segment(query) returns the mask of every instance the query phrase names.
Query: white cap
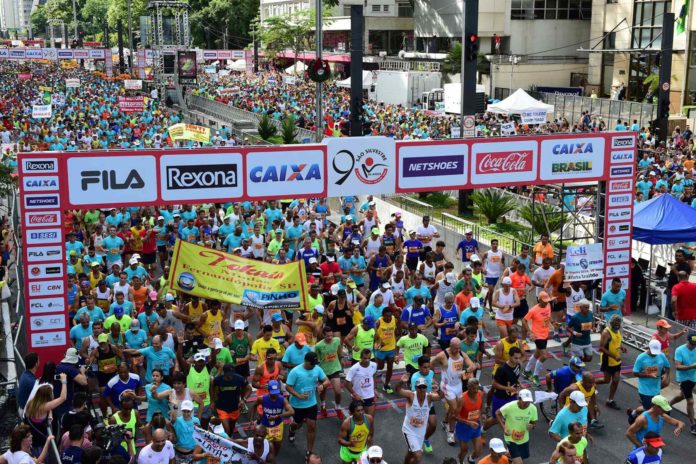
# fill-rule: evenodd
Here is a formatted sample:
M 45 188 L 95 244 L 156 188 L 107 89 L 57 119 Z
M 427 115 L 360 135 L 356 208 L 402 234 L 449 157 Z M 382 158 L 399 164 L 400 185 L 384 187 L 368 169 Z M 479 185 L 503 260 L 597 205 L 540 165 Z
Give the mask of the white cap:
M 477 254 L 473 254 L 470 259 L 471 262 L 480 262 L 481 260 L 479 256 Z
M 309 264 L 316 263 L 317 263 L 317 259 L 315 257 L 311 257 L 308 262 Z
M 245 326 L 244 321 L 242 320 L 236 320 L 234 324 L 234 329 L 237 330 L 244 330 Z
M 132 259 L 133 258 L 137 260 L 140 260 L 141 259 L 141 255 L 137 253 L 135 253 L 132 255 Z
M 323 315 L 325 310 L 324 306 L 320 304 L 314 307 L 314 311 L 315 311 L 319 314 Z
M 578 406 L 582 407 L 586 407 L 587 403 L 586 399 L 584 395 L 581 391 L 573 391 L 570 395 L 570 400 L 576 403 Z
M 331 294 L 335 296 L 337 295 L 340 288 L 340 285 L 338 284 L 333 284 L 330 288 L 330 290 Z
M 131 265 L 136 264 L 138 264 L 138 259 L 134 257 L 131 257 L 129 261 L 130 266 Z
M 386 289 L 390 289 L 391 288 L 391 284 L 387 281 L 385 281 L 380 284 L 382 288 Z
M 194 408 L 193 403 L 191 400 L 183 400 L 180 407 L 182 411 L 186 410 L 189 411 L 193 411 Z
M 380 446 L 371 446 L 367 451 L 367 455 L 368 459 L 379 458 L 381 459 L 383 456 L 383 452 Z
M 648 346 L 650 354 L 654 355 L 658 355 L 662 350 L 661 344 L 658 340 L 654 339 L 650 341 Z
M 205 361 L 206 359 L 206 354 L 202 352 L 197 352 L 193 357 L 194 361 L 201 361 L 199 360 Z
M 166 219 L 162 216 L 158 216 L 157 220 L 163 220 Z
M 454 282 L 456 279 L 456 277 L 454 273 L 450 272 L 445 275 L 445 280 L 448 282 Z
M 512 283 L 511 277 L 507 276 L 502 279 L 502 284 L 505 285 L 511 285 Z
M 481 306 L 480 299 L 477 297 L 472 297 L 469 303 L 472 308 L 480 308 Z
M 527 389 L 523 389 L 519 392 L 518 396 L 520 400 L 527 402 L 532 402 L 534 401 L 533 396 L 531 391 Z
M 213 342 L 214 349 L 221 349 L 223 348 L 223 344 L 221 339 L 219 338 L 215 338 L 214 337 Z M 236 326 L 236 323 L 235 324 Z
M 650 171 L 649 175 L 654 175 L 652 176 L 656 175 L 655 171 Z
M 473 232 L 471 228 L 469 228 L 465 230 L 465 234 L 472 234 Z
M 502 440 L 498 438 L 494 438 L 490 440 L 489 444 L 489 448 L 493 451 L 497 453 L 502 454 L 507 452 L 507 450 Z

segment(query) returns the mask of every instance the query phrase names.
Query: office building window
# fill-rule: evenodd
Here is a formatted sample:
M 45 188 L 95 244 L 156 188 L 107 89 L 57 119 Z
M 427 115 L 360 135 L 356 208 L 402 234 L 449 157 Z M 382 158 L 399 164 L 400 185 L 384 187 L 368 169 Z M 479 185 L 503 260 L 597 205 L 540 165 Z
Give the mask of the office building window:
M 539 20 L 543 19 L 558 20 L 590 20 L 591 16 L 591 8 L 592 0 L 512 0 L 511 9 L 511 19 L 516 20 Z
M 661 32 L 664 13 L 671 11 L 671 1 L 660 0 L 658 1 L 648 0 L 650 1 L 635 1 L 634 9 L 631 48 L 650 48 L 659 49 L 661 45 Z
M 383 5 L 382 7 L 382 11 L 385 12 L 389 12 L 389 5 Z
M 413 17 L 414 12 L 412 7 L 410 3 L 397 3 L 397 8 L 398 16 L 401 17 Z
M 372 12 L 380 12 L 380 5 L 376 4 L 373 4 L 371 8 L 372 10 Z

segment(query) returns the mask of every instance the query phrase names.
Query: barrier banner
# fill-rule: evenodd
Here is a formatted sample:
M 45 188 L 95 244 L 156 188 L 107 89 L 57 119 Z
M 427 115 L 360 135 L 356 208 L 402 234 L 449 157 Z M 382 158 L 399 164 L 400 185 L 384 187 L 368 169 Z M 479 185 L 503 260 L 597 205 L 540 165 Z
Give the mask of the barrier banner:
M 211 458 L 214 458 L 221 462 L 240 461 L 241 457 L 249 454 L 247 450 L 239 445 L 230 440 L 196 426 L 194 428 L 193 437 L 195 441 L 205 452 L 209 454 Z
M 118 97 L 118 102 L 120 110 L 126 113 L 144 112 L 144 97 L 140 96 L 135 97 Z
M 50 118 L 52 115 L 52 107 L 49 103 L 48 105 L 32 105 L 32 118 L 37 119 L 46 118 Z
M 210 139 L 210 128 L 201 126 L 182 123 L 172 125 L 168 128 L 168 132 L 171 139 L 175 141 L 186 140 L 195 141 L 203 143 L 209 143 Z
M 21 80 L 30 80 L 32 77 L 32 73 L 19 73 L 17 77 Z
M 124 83 L 124 88 L 128 90 L 141 90 L 142 88 L 142 80 L 138 79 L 127 79 L 123 81 Z
M 66 88 L 79 88 L 80 86 L 80 79 L 78 78 L 66 78 L 65 81 Z
M 565 276 L 565 281 L 582 281 L 600 279 L 604 276 L 604 260 L 603 245 L 600 243 L 574 246 L 568 246 L 566 253 Z
M 217 250 L 178 240 L 174 248 L 171 267 L 171 283 L 173 289 L 197 296 L 260 309 L 302 310 L 307 308 L 306 295 L 307 295 L 305 265 L 303 260 L 286 264 L 270 264 L 237 256 Z
M 530 112 L 523 112 L 521 115 L 521 124 L 546 124 L 547 120 L 547 115 L 546 111 L 532 111 Z

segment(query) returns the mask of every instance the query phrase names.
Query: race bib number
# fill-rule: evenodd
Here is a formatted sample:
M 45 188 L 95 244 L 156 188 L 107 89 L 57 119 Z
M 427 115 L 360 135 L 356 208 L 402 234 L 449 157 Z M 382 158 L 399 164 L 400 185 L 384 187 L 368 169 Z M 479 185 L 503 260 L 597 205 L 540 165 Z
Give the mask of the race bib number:
M 501 259 L 499 256 L 494 255 L 489 257 L 489 261 L 492 263 L 499 263 Z
M 261 243 L 256 243 L 255 246 L 256 249 L 263 249 L 263 244 Z
M 419 428 L 424 426 L 425 422 L 425 420 L 415 416 L 410 418 L 410 425 L 413 427 Z
M 342 325 L 346 324 L 346 318 L 344 317 L 338 317 L 336 320 L 337 325 Z
M 452 367 L 454 371 L 458 372 L 462 370 L 463 366 L 463 361 L 464 360 L 460 361 L 453 362 Z
M 659 370 L 658 366 L 649 366 L 645 368 L 645 373 L 648 374 L 652 375 L 653 374 L 657 375 L 659 371 Z
M 468 413 L 467 420 L 472 421 L 478 421 L 478 420 L 480 417 L 480 410 L 475 410 L 477 411 L 471 411 Z
M 110 254 L 115 255 L 119 254 L 119 249 L 117 248 L 111 248 L 109 251 Z
M 591 331 L 592 329 L 592 322 L 585 322 L 581 324 L 581 331 Z
M 281 441 L 283 436 L 282 424 L 275 427 L 271 427 L 267 428 L 267 438 L 271 441 Z
M 336 360 L 337 359 L 337 355 L 334 351 L 334 353 L 327 353 L 324 357 L 324 361 L 327 362 L 332 362 Z
M 525 437 L 525 433 L 526 432 L 522 431 L 513 430 L 511 436 L 512 440 L 519 441 L 523 440 Z

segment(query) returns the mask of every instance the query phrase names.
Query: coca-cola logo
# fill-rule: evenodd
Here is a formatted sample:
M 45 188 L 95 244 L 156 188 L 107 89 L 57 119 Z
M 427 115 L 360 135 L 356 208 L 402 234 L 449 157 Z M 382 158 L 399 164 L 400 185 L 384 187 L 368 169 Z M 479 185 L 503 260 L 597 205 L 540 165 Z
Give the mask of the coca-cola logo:
M 28 224 L 33 225 L 45 225 L 49 224 L 50 225 L 58 223 L 58 219 L 56 213 L 50 213 L 48 214 L 34 214 L 28 215 Z
M 533 153 L 530 149 L 526 151 L 502 152 L 497 152 L 479 153 L 476 165 L 476 174 L 505 173 L 509 173 L 530 172 L 533 167 Z

